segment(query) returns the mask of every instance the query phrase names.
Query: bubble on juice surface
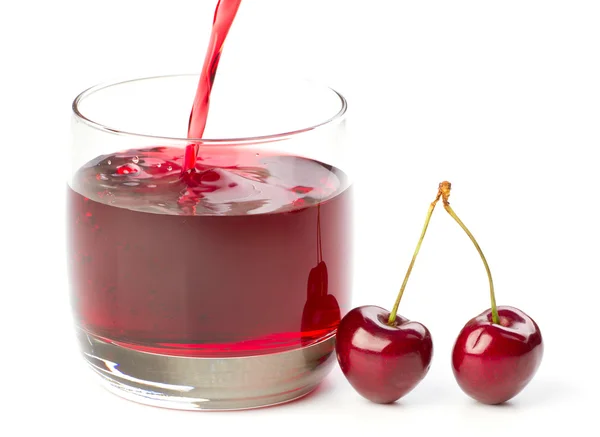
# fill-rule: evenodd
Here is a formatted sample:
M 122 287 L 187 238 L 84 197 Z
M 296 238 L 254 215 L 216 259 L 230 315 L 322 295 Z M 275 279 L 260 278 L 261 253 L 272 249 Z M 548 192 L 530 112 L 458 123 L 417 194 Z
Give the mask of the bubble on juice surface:
M 138 164 L 139 162 L 139 158 L 137 155 L 132 158 L 132 162 L 135 164 Z

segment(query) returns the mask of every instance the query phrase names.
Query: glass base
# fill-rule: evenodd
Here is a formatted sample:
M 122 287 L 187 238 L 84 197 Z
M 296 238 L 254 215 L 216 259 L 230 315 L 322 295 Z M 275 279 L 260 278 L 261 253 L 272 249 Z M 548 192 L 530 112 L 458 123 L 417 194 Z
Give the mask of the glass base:
M 332 369 L 335 359 L 334 349 L 335 339 L 333 335 L 311 346 L 285 352 L 256 356 L 233 358 L 191 358 L 142 352 L 109 343 L 79 328 L 78 337 L 81 350 L 87 362 L 100 378 L 104 386 L 112 392 L 124 398 L 143 404 L 181 410 L 238 410 L 270 406 L 291 401 L 306 395 L 316 388 Z

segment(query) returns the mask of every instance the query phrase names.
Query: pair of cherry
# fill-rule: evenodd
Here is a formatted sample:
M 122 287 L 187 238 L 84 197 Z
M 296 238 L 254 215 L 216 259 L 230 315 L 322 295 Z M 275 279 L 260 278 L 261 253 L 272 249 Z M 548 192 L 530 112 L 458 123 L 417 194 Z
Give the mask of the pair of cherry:
M 487 404 L 501 404 L 516 396 L 530 382 L 540 365 L 543 353 L 543 345 L 540 329 L 533 319 L 518 309 L 506 306 L 496 307 L 492 276 L 486 259 L 473 235 L 450 207 L 449 200 L 451 186 L 450 182 L 441 182 L 436 198 L 429 209 L 424 227 L 395 304 L 391 312 L 376 306 L 364 306 L 353 309 L 340 321 L 336 337 L 336 355 L 342 371 L 355 390 L 364 397 L 376 403 L 393 403 L 414 389 L 428 373 L 433 353 L 432 337 L 428 329 L 422 324 L 397 315 L 398 307 L 425 235 L 434 208 L 441 197 L 446 210 L 468 235 L 481 257 L 489 279 L 491 307 L 468 322 L 460 332 L 455 342 L 452 355 L 453 372 L 458 384 L 465 393 L 480 402 Z

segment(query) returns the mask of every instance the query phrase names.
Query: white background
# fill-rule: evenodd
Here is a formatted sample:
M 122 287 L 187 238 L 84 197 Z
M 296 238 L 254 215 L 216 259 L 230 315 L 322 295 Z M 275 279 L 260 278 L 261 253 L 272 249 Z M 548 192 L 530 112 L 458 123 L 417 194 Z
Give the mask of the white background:
M 245 68 L 282 68 L 326 82 L 343 92 L 350 102 L 352 138 L 357 146 L 357 243 L 354 303 L 391 307 L 409 261 L 428 206 L 443 179 L 453 182 L 453 206 L 483 246 L 494 274 L 499 303 L 519 307 L 539 322 L 546 344 L 544 360 L 533 382 L 506 407 L 479 406 L 464 395 L 454 381 L 450 366 L 451 345 L 465 321 L 488 307 L 486 278 L 480 259 L 465 235 L 440 208 L 435 214 L 399 313 L 427 324 L 434 338 L 434 361 L 427 379 L 395 406 L 372 405 L 352 391 L 337 368 L 318 391 L 301 401 L 275 408 L 233 413 L 187 413 L 144 407 L 118 398 L 98 387 L 76 353 L 70 318 L 65 267 L 63 206 L 65 150 L 69 135 L 70 102 L 77 93 L 91 85 L 117 77 L 200 71 L 215 1 L 56 0 L 5 2 L 0 6 L 0 40 L 3 66 L 0 71 L 0 212 L 0 325 L 1 331 L 0 435 L 7 436 L 57 431 L 62 435 L 234 435 L 256 430 L 263 435 L 346 435 L 351 432 L 424 435 L 430 433 L 471 436 L 541 435 L 554 430 L 592 436 L 598 400 L 599 235 L 597 149 L 600 142 L 600 6 L 597 1 L 527 1 L 245 0 L 223 55 L 222 66 L 243 74 Z

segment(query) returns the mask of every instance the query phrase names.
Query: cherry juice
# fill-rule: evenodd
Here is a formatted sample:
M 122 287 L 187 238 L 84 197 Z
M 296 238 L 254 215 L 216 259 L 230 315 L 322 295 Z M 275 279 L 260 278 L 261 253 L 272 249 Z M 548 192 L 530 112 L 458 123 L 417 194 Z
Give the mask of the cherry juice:
M 351 264 L 351 188 L 347 176 L 338 168 L 302 157 L 281 155 L 240 147 L 200 147 L 209 112 L 211 92 L 226 38 L 242 0 L 220 0 L 215 11 L 213 27 L 189 120 L 187 136 L 190 140 L 186 148 L 159 147 L 125 151 L 98 157 L 81 168 L 72 179 L 68 194 L 69 250 L 73 310 L 80 328 L 108 342 L 141 351 L 192 357 L 248 356 L 283 351 L 310 345 L 333 335 L 348 305 Z
M 201 150 L 193 170 L 182 175 L 186 154 L 182 148 L 157 147 L 143 150 L 131 150 L 99 157 L 81 168 L 73 178 L 68 192 L 69 255 L 72 284 L 72 302 L 79 327 L 112 343 L 143 351 L 184 356 L 214 357 L 254 355 L 288 350 L 312 344 L 333 335 L 340 319 L 347 310 L 351 278 L 351 186 L 346 175 L 335 167 L 301 157 L 271 154 L 247 149 L 213 147 Z

